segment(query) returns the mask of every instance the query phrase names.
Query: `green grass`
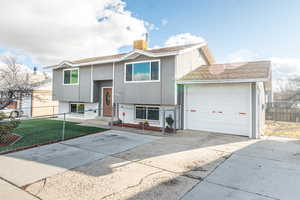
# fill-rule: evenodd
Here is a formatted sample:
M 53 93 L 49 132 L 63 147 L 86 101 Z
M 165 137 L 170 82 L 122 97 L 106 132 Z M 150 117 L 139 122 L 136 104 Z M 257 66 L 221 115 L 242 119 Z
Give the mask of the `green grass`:
M 26 120 L 22 121 L 20 125 L 12 132 L 19 135 L 23 137 L 13 144 L 5 147 L 0 147 L 0 152 L 13 149 L 39 144 L 52 141 L 59 140 L 62 138 L 62 133 L 63 121 L 59 120 L 43 119 L 35 119 L 31 120 Z M 81 126 L 77 123 L 71 122 L 65 122 L 65 139 L 71 138 L 73 137 L 85 135 L 93 133 L 105 131 L 106 129 L 99 128 L 95 127 Z

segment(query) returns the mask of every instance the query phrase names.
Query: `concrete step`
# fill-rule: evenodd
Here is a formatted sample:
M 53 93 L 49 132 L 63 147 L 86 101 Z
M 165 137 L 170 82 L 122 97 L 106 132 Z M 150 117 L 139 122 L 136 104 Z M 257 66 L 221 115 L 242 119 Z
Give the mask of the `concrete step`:
M 95 120 L 102 121 L 110 122 L 112 119 L 111 117 L 99 117 L 101 116 L 97 117 L 96 116 Z

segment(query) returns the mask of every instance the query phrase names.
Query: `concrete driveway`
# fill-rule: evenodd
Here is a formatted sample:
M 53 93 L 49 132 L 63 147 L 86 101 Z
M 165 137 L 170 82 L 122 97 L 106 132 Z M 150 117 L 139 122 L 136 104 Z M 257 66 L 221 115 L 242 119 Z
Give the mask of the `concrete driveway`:
M 185 131 L 173 136 L 165 137 L 156 137 L 112 130 L 101 134 L 91 135 L 63 142 L 0 156 L 0 199 L 111 199 L 182 199 L 186 200 L 197 199 L 259 200 L 276 199 L 299 199 L 300 175 L 300 140 L 271 137 L 260 140 L 252 140 L 242 137 L 210 133 L 202 133 L 190 131 Z

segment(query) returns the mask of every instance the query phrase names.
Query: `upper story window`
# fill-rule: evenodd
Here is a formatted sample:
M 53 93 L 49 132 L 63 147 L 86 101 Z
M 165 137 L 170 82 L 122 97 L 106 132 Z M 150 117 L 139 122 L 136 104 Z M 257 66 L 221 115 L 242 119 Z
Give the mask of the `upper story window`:
M 146 61 L 140 62 L 126 63 L 125 66 L 125 82 L 156 82 L 160 80 L 160 65 L 159 61 L 155 60 L 157 61 Z
M 63 71 L 63 83 L 67 85 L 78 84 L 79 82 L 79 69 L 66 69 L 64 70 Z

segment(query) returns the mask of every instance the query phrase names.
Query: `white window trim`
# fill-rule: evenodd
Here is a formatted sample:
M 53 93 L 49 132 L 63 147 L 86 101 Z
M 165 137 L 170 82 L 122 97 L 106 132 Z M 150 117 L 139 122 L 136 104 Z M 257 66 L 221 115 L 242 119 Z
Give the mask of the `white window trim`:
M 144 120 L 151 122 L 159 122 L 161 117 L 160 116 L 160 110 L 161 110 L 160 106 L 150 105 L 135 105 L 134 108 L 134 117 L 135 121 L 146 121 Z M 142 119 L 136 118 L 136 107 L 143 107 L 147 108 L 150 107 L 159 108 L 159 116 L 158 120 L 156 120 Z M 148 116 L 148 109 L 146 109 L 146 119 Z
M 70 103 L 69 105 L 70 113 L 79 114 L 83 114 L 81 115 L 85 114 L 85 104 L 83 103 Z M 84 105 L 84 112 L 82 113 L 78 112 L 78 105 L 82 105 L 80 104 Z M 71 112 L 71 105 L 74 104 L 76 105 L 76 112 Z
M 124 83 L 139 83 L 156 82 L 160 82 L 160 60 L 142 60 L 144 61 L 140 61 L 130 62 L 124 63 Z M 158 62 L 158 80 L 152 80 L 136 81 L 127 81 L 126 78 L 126 65 L 131 64 L 144 63 L 146 62 L 150 62 L 150 78 L 151 80 L 151 75 L 152 71 L 151 62 Z M 134 68 L 134 67 L 132 67 L 132 78 L 133 80 Z
M 69 86 L 70 85 L 79 85 L 80 72 L 79 68 L 72 68 L 68 69 L 64 69 L 63 72 L 63 83 L 62 81 L 63 85 Z M 78 82 L 77 83 L 73 83 L 67 84 L 64 82 L 65 78 L 64 73 L 66 71 L 72 71 L 73 70 L 78 70 Z

